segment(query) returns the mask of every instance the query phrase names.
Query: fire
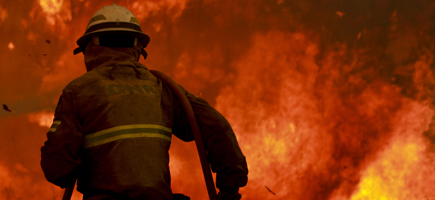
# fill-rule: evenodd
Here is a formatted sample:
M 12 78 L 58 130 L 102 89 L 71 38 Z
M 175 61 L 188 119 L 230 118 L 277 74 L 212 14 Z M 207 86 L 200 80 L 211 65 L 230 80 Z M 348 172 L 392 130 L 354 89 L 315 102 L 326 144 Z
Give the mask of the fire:
M 8 45 L 9 50 L 11 50 L 12 51 L 15 47 L 14 43 L 10 42 Z
M 64 2 L 64 0 L 39 0 L 39 7 L 42 8 L 42 12 L 45 14 L 45 18 L 48 25 L 50 26 L 46 27 L 51 29 L 51 31 L 59 33 L 60 29 L 64 29 L 65 27 L 65 23 L 72 20 L 72 15 L 70 7 L 71 7 L 71 3 L 70 1 Z M 35 7 L 29 14 L 30 16 L 35 17 L 39 15 L 39 9 Z
M 418 137 L 418 134 L 426 130 L 433 114 L 433 111 L 424 106 L 413 103 L 408 108 L 399 119 L 397 128 L 395 132 L 395 137 L 390 141 L 391 145 L 380 154 L 375 162 L 371 163 L 363 173 L 361 180 L 355 194 L 353 194 L 351 200 L 363 200 L 378 199 L 399 200 L 404 199 L 415 200 L 430 199 L 435 196 L 435 192 L 426 189 L 427 186 L 435 184 L 433 169 L 433 159 L 435 154 L 431 153 L 428 154 L 427 143 L 422 137 Z
M 150 16 L 149 15 L 154 13 L 157 12 L 166 11 L 171 16 L 173 20 L 177 19 L 182 13 L 185 8 L 188 1 L 184 0 L 166 0 L 162 1 L 136 1 L 130 6 L 131 5 L 126 6 L 132 11 L 139 20 L 145 19 Z
M 345 13 L 338 11 L 336 11 L 336 13 L 340 18 L 343 17 L 343 16 Z
M 49 14 L 55 14 L 60 11 L 61 8 L 63 4 L 63 0 L 39 0 L 39 3 L 43 10 L 45 12 Z
M 242 59 L 233 64 L 237 74 L 233 85 L 224 89 L 217 100 L 218 109 L 228 117 L 236 132 L 242 149 L 247 157 L 250 170 L 250 183 L 242 190 L 248 199 L 348 199 L 355 190 L 360 191 L 352 196 L 352 200 L 361 200 L 372 199 L 383 194 L 390 194 L 384 199 L 409 199 L 407 187 L 413 184 L 413 190 L 420 192 L 420 197 L 434 194 L 424 189 L 426 185 L 432 185 L 435 180 L 430 168 L 426 168 L 423 175 L 431 178 L 423 184 L 417 184 L 422 176 L 419 172 L 421 165 L 430 166 L 430 154 L 425 153 L 425 139 L 420 135 L 427 130 L 433 115 L 432 109 L 425 104 L 421 105 L 402 96 L 396 86 L 383 82 L 364 83 L 360 76 L 350 77 L 351 84 L 364 85 L 359 93 L 352 95 L 337 93 L 337 87 L 346 90 L 346 85 L 334 86 L 333 82 L 341 75 L 337 65 L 341 65 L 340 57 L 346 54 L 346 48 L 340 48 L 323 59 L 322 71 L 313 60 L 318 52 L 317 46 L 302 34 L 286 34 L 278 32 L 270 32 L 264 35 L 258 34 L 252 38 L 253 46 Z M 327 76 L 326 82 L 316 86 L 315 81 L 318 76 Z M 416 64 L 422 71 L 428 66 L 425 59 Z M 406 182 L 406 186 L 393 186 L 394 180 Z M 399 195 L 391 194 L 392 189 L 405 192 Z M 363 168 L 367 171 L 360 180 L 358 175 Z M 377 152 L 389 148 L 382 156 L 377 157 Z M 270 194 L 262 185 L 272 189 L 276 195 Z M 412 170 L 420 176 L 414 177 L 406 170 Z M 343 65 L 344 71 L 356 67 Z M 422 76 L 421 71 L 415 71 L 418 77 Z M 421 164 L 421 160 L 426 160 L 426 164 Z M 375 166 L 365 169 L 366 165 Z M 416 191 L 413 195 L 419 197 Z M 274 66 L 268 68 L 261 66 Z
M 223 90 L 217 100 L 217 108 L 228 118 L 236 133 L 241 147 L 247 158 L 250 171 L 248 187 L 241 190 L 247 199 L 291 199 L 297 197 L 303 186 L 297 184 L 300 174 L 312 167 L 310 163 L 317 163 L 317 168 L 323 168 L 326 160 L 322 156 L 328 153 L 328 148 L 321 148 L 322 143 L 315 144 L 318 140 L 326 144 L 330 142 L 329 137 L 320 135 L 319 118 L 314 106 L 315 102 L 314 96 L 310 92 L 313 86 L 313 75 L 318 74 L 318 66 L 312 61 L 318 51 L 317 46 L 301 34 L 288 34 L 277 32 L 271 32 L 265 35 L 258 34 L 253 37 L 254 45 L 244 58 L 235 63 L 234 66 L 237 70 L 236 84 Z M 306 74 L 298 72 L 298 65 Z M 264 186 L 271 189 L 275 195 L 268 191 Z M 265 55 L 259 56 L 262 52 L 269 52 Z M 261 66 L 275 66 L 266 69 Z M 293 60 L 291 65 L 287 60 Z
M 406 193 L 409 193 L 405 179 L 420 169 L 418 163 L 422 148 L 416 143 L 396 143 L 389 150 L 385 152 L 384 158 L 373 164 L 365 171 L 362 179 L 359 185 L 359 190 L 356 194 L 352 196 L 351 200 L 389 199 L 387 200 L 400 199 L 410 199 Z M 421 175 L 413 178 L 422 179 Z
M 4 22 L 6 19 L 8 15 L 8 14 L 7 10 L 0 5 L 0 24 Z
M 435 139 L 435 109 L 433 104 L 435 91 L 433 27 L 433 1 L 423 0 L 408 4 L 402 2 L 388 3 L 373 0 L 345 2 L 338 1 L 330 2 L 281 0 L 269 1 L 241 1 L 109 0 L 98 1 L 82 0 L 34 0 L 22 7 L 18 0 L 0 4 L 0 26 L 2 31 L 0 55 L 8 63 L 0 66 L 0 98 L 17 112 L 0 112 L 2 130 L 0 148 L 0 199 L 60 199 L 63 190 L 45 181 L 39 165 L 39 149 L 45 140 L 45 135 L 52 122 L 55 107 L 63 88 L 73 79 L 85 73 L 82 55 L 73 56 L 72 51 L 76 47 L 75 40 L 83 34 L 92 14 L 102 6 L 114 3 L 127 7 L 139 18 L 143 31 L 150 35 L 151 41 L 147 49 L 149 56 L 144 62 L 149 68 L 165 72 L 192 93 L 205 99 L 225 116 L 233 127 L 241 148 L 247 159 L 250 172 L 248 185 L 240 190 L 245 200 L 294 200 L 298 199 L 317 200 L 366 200 L 377 199 L 400 200 L 429 200 L 435 197 L 431 186 L 435 185 Z M 184 143 L 174 137 L 170 152 L 172 183 L 173 191 L 186 194 L 194 199 L 206 199 L 205 185 L 194 143 Z M 74 192 L 73 199 L 81 199 L 81 193 Z
M 35 122 L 39 124 L 39 126 L 43 127 L 47 127 L 47 128 L 51 127 L 51 126 L 53 122 L 54 116 L 54 112 L 46 110 L 40 112 L 29 114 L 28 117 L 30 122 Z

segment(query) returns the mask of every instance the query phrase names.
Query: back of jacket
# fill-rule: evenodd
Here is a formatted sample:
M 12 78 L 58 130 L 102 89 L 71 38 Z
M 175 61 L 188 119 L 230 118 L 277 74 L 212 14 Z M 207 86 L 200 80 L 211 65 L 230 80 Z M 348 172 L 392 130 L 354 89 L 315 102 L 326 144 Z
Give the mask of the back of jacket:
M 96 194 L 103 194 L 122 198 L 141 199 L 172 199 L 172 192 L 170 187 L 169 158 L 168 152 L 170 145 L 172 132 L 183 141 L 192 141 L 193 139 L 187 120 L 179 102 L 167 86 L 151 74 L 145 66 L 133 61 L 122 61 L 114 60 L 100 65 L 89 72 L 71 82 L 64 90 L 56 109 L 54 122 L 47 135 L 48 139 L 41 151 L 42 155 L 41 165 L 48 180 L 62 187 L 66 187 L 72 184 L 74 180 L 78 177 L 78 190 L 87 197 Z M 213 171 L 218 172 L 217 181 L 218 187 L 240 187 L 245 185 L 247 180 L 247 168 L 245 159 L 238 146 L 237 141 L 227 121 L 216 111 L 204 101 L 186 92 L 197 115 L 201 129 L 215 129 L 203 134 L 209 158 Z
M 79 179 L 79 190 L 108 190 L 112 192 L 125 194 L 136 197 L 158 199 L 170 199 L 172 194 L 170 189 L 169 158 L 168 151 L 170 146 L 172 131 L 172 123 L 174 115 L 173 99 L 172 94 L 162 88 L 162 82 L 158 80 L 145 69 L 139 67 L 141 80 L 134 75 L 135 71 L 131 68 L 136 66 L 131 63 L 118 63 L 114 66 L 100 67 L 89 73 L 89 81 L 84 76 L 83 87 L 77 85 L 80 89 L 76 96 L 76 106 L 80 108 L 78 112 L 85 135 L 83 146 L 83 159 L 85 168 Z M 141 190 L 130 190 L 140 186 Z
M 171 140 L 174 106 L 172 94 L 162 88 L 162 82 L 158 80 L 147 70 L 139 67 L 141 79 L 137 78 L 132 67 L 137 67 L 132 63 L 126 62 L 111 66 L 99 67 L 72 82 L 65 89 L 56 112 L 55 122 L 60 122 L 59 127 L 52 133 L 57 135 L 66 134 L 84 134 L 80 155 L 83 167 L 79 176 L 78 189 L 84 193 L 95 193 L 109 191 L 114 193 L 143 198 L 152 198 L 171 199 L 169 170 L 168 166 L 169 160 L 168 152 Z M 142 190 L 130 190 L 139 186 Z M 80 145 L 80 139 L 74 145 Z M 70 119 L 73 115 L 76 119 Z

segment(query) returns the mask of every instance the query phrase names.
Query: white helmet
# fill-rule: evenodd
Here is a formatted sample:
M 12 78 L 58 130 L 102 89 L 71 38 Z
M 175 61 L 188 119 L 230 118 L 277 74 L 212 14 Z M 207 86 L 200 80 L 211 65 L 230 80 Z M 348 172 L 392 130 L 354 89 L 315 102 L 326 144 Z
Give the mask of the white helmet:
M 84 51 L 87 45 L 91 39 L 91 34 L 98 33 L 108 32 L 119 33 L 129 35 L 133 35 L 138 38 L 141 42 L 146 47 L 150 40 L 149 36 L 142 32 L 140 25 L 137 19 L 133 14 L 133 13 L 123 6 L 119 6 L 115 4 L 109 6 L 105 6 L 96 12 L 90 20 L 86 30 L 85 34 L 76 41 L 79 47 L 74 50 L 74 55 Z

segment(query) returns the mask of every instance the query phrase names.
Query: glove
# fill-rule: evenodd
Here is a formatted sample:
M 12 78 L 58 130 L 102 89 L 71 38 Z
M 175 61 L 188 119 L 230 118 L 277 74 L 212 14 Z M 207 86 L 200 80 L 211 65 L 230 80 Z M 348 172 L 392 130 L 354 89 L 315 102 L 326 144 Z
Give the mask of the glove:
M 242 196 L 238 192 L 239 188 L 221 188 L 219 192 L 217 198 L 217 200 L 240 200 Z

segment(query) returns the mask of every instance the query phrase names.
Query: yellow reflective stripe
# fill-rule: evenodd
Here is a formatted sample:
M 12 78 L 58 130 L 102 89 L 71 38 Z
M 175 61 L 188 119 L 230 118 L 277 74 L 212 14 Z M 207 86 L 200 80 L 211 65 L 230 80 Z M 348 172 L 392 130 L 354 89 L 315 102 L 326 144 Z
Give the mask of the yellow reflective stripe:
M 60 124 L 61 124 L 61 121 L 54 121 L 52 125 L 49 130 L 49 132 L 55 132 Z
M 130 22 L 136 23 L 139 24 L 139 20 L 138 22 L 137 18 L 133 17 L 131 17 Z
M 128 129 L 141 128 L 149 128 L 160 129 L 171 133 L 173 131 L 169 128 L 161 125 L 149 124 L 133 124 L 131 125 L 126 125 L 118 126 L 107 129 L 90 134 L 85 136 L 85 138 L 89 139 L 95 137 L 111 132 Z
M 114 127 L 86 135 L 85 136 L 83 147 L 86 148 L 97 146 L 103 144 L 122 139 L 131 138 L 149 137 L 154 138 L 158 138 L 166 140 L 170 142 L 171 140 L 172 130 L 169 128 L 164 126 L 152 124 L 134 124 L 132 125 L 126 125 Z
M 171 138 L 160 134 L 158 133 L 141 133 L 137 134 L 125 134 L 119 135 L 102 140 L 97 141 L 88 143 L 86 141 L 83 146 L 84 148 L 88 148 L 100 145 L 114 141 L 122 139 L 133 138 L 139 138 L 144 137 L 157 138 L 164 139 L 170 142 L 171 140 Z

